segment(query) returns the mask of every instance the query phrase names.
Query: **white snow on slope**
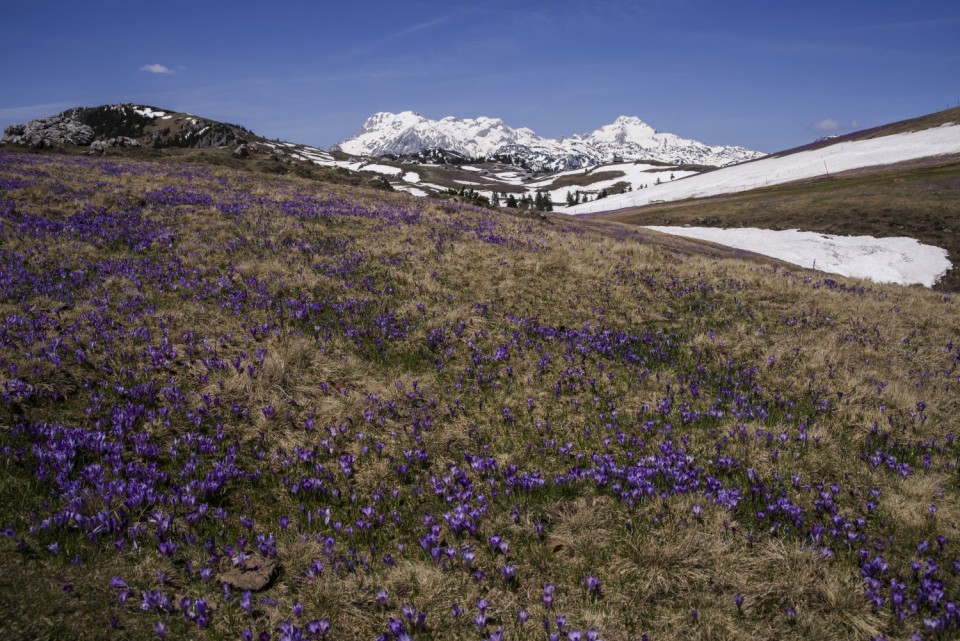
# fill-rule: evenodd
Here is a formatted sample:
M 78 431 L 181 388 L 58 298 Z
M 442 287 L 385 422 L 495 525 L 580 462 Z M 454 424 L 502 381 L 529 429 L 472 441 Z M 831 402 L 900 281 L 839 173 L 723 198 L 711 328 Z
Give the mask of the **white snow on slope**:
M 419 197 L 425 197 L 429 195 L 427 192 L 423 190 L 416 187 L 405 185 L 394 185 L 394 189 L 399 191 L 403 191 L 409 193 L 414 196 Z
M 167 116 L 166 112 L 162 111 L 154 110 L 148 107 L 135 107 L 133 111 L 139 115 L 144 116 L 150 118 L 155 118 Z
M 901 237 L 876 238 L 869 236 L 839 236 L 793 230 L 777 231 L 752 228 L 718 229 L 714 228 L 649 226 L 649 229 L 669 234 L 713 242 L 779 259 L 799 266 L 845 276 L 868 279 L 879 283 L 918 284 L 931 287 L 952 267 L 945 249 L 919 243 L 916 239 Z
M 385 165 L 375 164 L 367 164 L 360 167 L 361 170 L 371 172 L 383 174 L 385 175 L 396 176 L 404 172 L 399 168 Z
M 872 139 L 843 142 L 813 150 L 800 152 L 780 157 L 769 157 L 716 170 L 644 189 L 565 209 L 565 213 L 578 214 L 608 211 L 660 202 L 703 197 L 737 192 L 859 168 L 896 163 L 924 157 L 960 153 L 960 125 L 951 124 L 916 132 L 896 134 Z
M 641 163 L 616 163 L 605 165 L 599 165 L 586 170 L 577 170 L 549 176 L 543 180 L 527 184 L 528 189 L 547 187 L 546 191 L 556 205 L 565 203 L 567 193 L 585 192 L 596 194 L 603 190 L 609 189 L 618 183 L 625 182 L 631 184 L 635 192 L 640 190 L 642 185 L 646 185 L 650 188 L 654 187 L 658 180 L 663 183 L 696 174 L 696 172 Z M 549 186 L 560 176 L 570 176 L 573 175 L 583 176 L 584 183 L 571 182 L 562 188 L 550 189 Z M 593 173 L 612 171 L 622 174 L 621 176 L 590 183 L 589 178 Z M 564 209 L 564 214 L 571 210 Z M 583 213 L 577 211 L 571 213 Z

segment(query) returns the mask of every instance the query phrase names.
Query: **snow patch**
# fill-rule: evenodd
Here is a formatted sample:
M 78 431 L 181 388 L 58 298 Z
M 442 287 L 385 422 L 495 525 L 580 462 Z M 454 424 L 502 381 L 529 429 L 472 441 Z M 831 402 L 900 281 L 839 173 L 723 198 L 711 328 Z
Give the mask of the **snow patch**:
M 915 239 L 903 237 L 840 236 L 794 230 L 779 231 L 753 228 L 736 228 L 730 229 L 712 228 L 651 226 L 647 229 L 674 235 L 713 242 L 779 259 L 799 266 L 851 277 L 868 279 L 878 283 L 917 284 L 932 287 L 952 266 L 945 249 L 920 243 Z
M 142 116 L 150 118 L 155 118 L 167 116 L 166 112 L 162 111 L 154 110 L 148 107 L 134 107 L 134 112 Z
M 405 185 L 394 185 L 394 188 L 397 190 L 406 192 L 418 197 L 424 197 L 428 196 L 428 192 L 416 187 Z
M 363 165 L 360 169 L 363 171 L 367 171 L 387 175 L 396 176 L 403 172 L 402 169 L 390 166 L 377 164 L 370 164 L 368 165 Z

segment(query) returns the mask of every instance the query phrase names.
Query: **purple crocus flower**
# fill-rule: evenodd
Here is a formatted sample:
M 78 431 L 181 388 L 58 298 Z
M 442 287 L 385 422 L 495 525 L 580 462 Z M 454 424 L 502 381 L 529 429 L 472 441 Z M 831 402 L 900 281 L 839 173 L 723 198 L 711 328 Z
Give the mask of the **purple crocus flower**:
M 330 628 L 330 623 L 328 618 L 322 618 L 308 622 L 306 627 L 307 633 L 314 637 L 319 636 L 326 638 Z
M 553 603 L 553 594 L 555 590 L 555 586 L 552 584 L 545 584 L 543 588 L 542 595 L 542 599 L 543 605 L 547 607 L 551 607 Z
M 585 583 L 589 593 L 592 595 L 599 595 L 601 591 L 601 585 L 600 581 L 597 577 L 593 576 L 589 576 L 585 578 Z
M 473 617 L 473 621 L 477 628 L 481 630 L 486 627 L 487 623 L 487 618 L 486 614 L 482 611 L 480 611 Z

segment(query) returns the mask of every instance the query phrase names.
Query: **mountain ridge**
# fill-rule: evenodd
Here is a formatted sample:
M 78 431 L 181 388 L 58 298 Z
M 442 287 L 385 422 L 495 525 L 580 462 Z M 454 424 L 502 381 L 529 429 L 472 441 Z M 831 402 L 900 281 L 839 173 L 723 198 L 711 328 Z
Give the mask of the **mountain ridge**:
M 660 133 L 637 116 L 622 115 L 613 122 L 588 133 L 545 139 L 527 127 L 513 128 L 500 119 L 487 117 L 463 118 L 448 116 L 438 120 L 432 120 L 412 111 L 378 112 L 366 119 L 356 135 L 335 145 L 332 149 L 359 156 L 411 156 L 428 149 L 439 149 L 475 159 L 495 159 L 516 164 L 535 171 L 563 171 L 620 160 L 722 166 L 760 157 L 765 154 L 738 146 L 710 145 L 669 133 Z

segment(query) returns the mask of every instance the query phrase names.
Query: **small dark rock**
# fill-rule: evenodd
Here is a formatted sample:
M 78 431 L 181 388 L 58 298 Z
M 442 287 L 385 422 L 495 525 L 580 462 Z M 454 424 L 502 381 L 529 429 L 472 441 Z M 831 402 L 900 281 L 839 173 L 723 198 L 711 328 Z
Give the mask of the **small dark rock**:
M 258 554 L 253 554 L 241 563 L 219 574 L 219 580 L 230 585 L 234 589 L 244 591 L 259 591 L 267 588 L 276 576 L 278 569 L 278 562 L 274 559 L 266 558 Z
M 394 191 L 392 186 L 387 179 L 382 176 L 376 176 L 367 181 L 366 185 L 373 188 L 388 191 Z

